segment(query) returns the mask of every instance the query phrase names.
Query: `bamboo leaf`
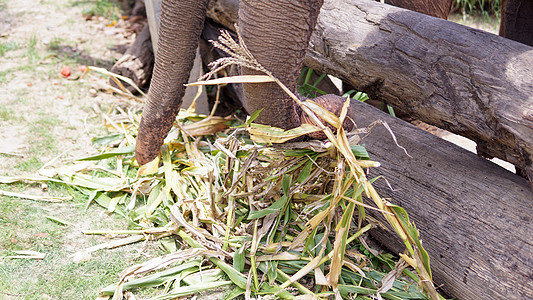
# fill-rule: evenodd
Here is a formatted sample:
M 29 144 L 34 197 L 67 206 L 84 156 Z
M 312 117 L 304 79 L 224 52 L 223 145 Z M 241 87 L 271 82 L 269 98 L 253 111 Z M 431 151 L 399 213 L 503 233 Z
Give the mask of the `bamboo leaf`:
M 216 258 L 210 257 L 212 258 L 208 258 L 223 271 L 230 279 L 233 283 L 242 289 L 246 289 L 246 285 L 247 279 L 239 272 L 235 269 L 229 265 Z
M 177 266 L 168 269 L 164 271 L 158 272 L 129 281 L 124 284 L 124 290 L 130 290 L 134 288 L 147 287 L 155 287 L 160 285 L 173 278 L 183 272 L 187 270 L 197 272 L 199 268 L 201 261 L 199 260 L 193 260 L 193 261 L 181 264 Z M 102 289 L 100 293 L 104 295 L 113 295 L 116 289 L 117 284 L 112 284 Z
M 345 253 L 348 235 L 351 222 L 355 208 L 355 203 L 350 201 L 346 208 L 342 218 L 337 229 L 337 233 L 335 239 L 334 245 L 333 256 L 331 263 L 329 277 L 330 285 L 335 289 L 337 288 L 339 276 L 340 276 Z
M 240 296 L 241 295 L 245 293 L 245 290 L 238 287 L 237 287 L 233 289 L 225 296 L 224 300 L 230 300 Z
M 342 126 L 342 124 L 339 118 L 334 114 L 317 103 L 314 101 L 309 99 L 302 103 L 315 113 L 315 114 L 333 126 L 333 127 L 338 128 Z
M 150 299 L 157 300 L 161 300 L 174 299 L 191 295 L 199 293 L 203 291 L 209 290 L 225 286 L 231 285 L 233 283 L 230 281 L 219 281 L 215 282 L 202 283 L 194 285 L 185 286 L 174 288 L 170 293 L 163 295 L 157 296 Z
M 138 176 L 147 175 L 152 175 L 157 173 L 159 169 L 160 157 L 161 156 L 157 156 L 155 159 L 145 164 L 140 167 L 138 172 Z
M 145 95 L 134 82 L 130 78 L 120 75 L 111 72 L 103 68 L 92 66 L 88 66 L 86 69 L 95 71 L 105 75 L 117 78 L 125 82 L 135 88 L 137 92 L 139 92 L 141 95 L 146 96 Z
M 350 148 L 354 155 L 359 159 L 370 159 L 369 155 L 365 147 L 361 145 L 351 145 Z
M 321 131 L 321 129 L 315 126 L 308 124 L 303 124 L 296 128 L 288 130 L 284 130 L 280 128 L 273 127 L 259 124 L 252 123 L 247 129 L 249 131 L 251 139 L 258 143 L 283 143 L 292 139 L 309 134 L 314 132 Z
M 131 145 L 123 148 L 116 149 L 105 153 L 100 154 L 77 159 L 79 161 L 90 161 L 101 160 L 121 155 L 130 154 L 134 153 L 135 149 L 135 145 Z
M 105 146 L 106 146 L 112 143 L 120 140 L 124 138 L 124 134 L 120 133 L 116 133 L 118 134 L 113 134 L 101 137 L 96 137 L 91 140 L 94 146 L 100 147 Z
M 233 266 L 238 272 L 242 272 L 244 271 L 245 261 L 245 248 L 243 244 L 238 250 L 234 252 L 233 261 Z
M 192 83 L 185 84 L 185 86 L 193 86 L 210 85 L 214 85 L 234 83 L 262 83 L 275 82 L 275 80 L 268 76 L 264 75 L 242 75 L 238 76 L 233 76 L 203 81 L 199 81 Z
M 250 220 L 261 218 L 265 216 L 273 213 L 278 212 L 287 204 L 288 200 L 287 196 L 283 194 L 283 196 L 278 199 L 278 200 L 268 207 L 264 209 L 257 211 L 253 211 L 249 213 L 248 218 Z
M 69 222 L 66 221 L 52 216 L 45 216 L 45 218 L 62 225 L 68 226 L 69 224 L 70 226 Z
M 314 164 L 312 159 L 309 159 L 305 164 L 300 173 L 296 181 L 299 183 L 302 183 L 310 176 L 311 170 Z

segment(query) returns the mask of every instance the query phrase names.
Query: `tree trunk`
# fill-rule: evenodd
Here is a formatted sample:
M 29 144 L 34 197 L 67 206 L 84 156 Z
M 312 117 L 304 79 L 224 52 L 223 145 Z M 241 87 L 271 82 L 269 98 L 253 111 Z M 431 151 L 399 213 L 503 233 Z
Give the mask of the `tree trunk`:
M 143 29 L 134 42 L 128 49 L 124 55 L 115 64 L 112 68 L 111 72 L 128 77 L 139 87 L 144 87 L 149 81 L 151 77 L 154 63 L 154 57 L 148 24 L 146 24 Z M 136 90 L 131 86 L 125 83 L 122 84 L 131 92 L 136 92 Z M 109 82 L 115 86 L 115 82 L 111 81 Z
M 374 184 L 382 196 L 407 210 L 411 219 L 420 231 L 424 246 L 431 256 L 431 265 L 435 283 L 451 296 L 461 299 L 533 299 L 531 284 L 533 279 L 533 220 L 531 214 L 533 210 L 533 190 L 524 179 L 476 155 L 366 104 L 352 101 L 353 118 L 359 127 L 364 127 L 379 119 L 388 122 L 400 145 L 406 148 L 411 157 L 394 143 L 389 132 L 383 126 L 377 126 L 360 142 L 366 146 L 371 157 L 383 165 L 379 168 L 370 169 L 370 178 L 382 175 L 386 180 L 378 179 Z M 376 229 L 371 235 L 398 254 L 406 248 L 396 236 Z M 380 214 L 369 210 L 370 214 L 379 218 Z
M 360 90 L 368 93 L 373 98 L 385 101 L 423 121 L 474 140 L 478 145 L 478 152 L 489 157 L 497 157 L 510 162 L 524 170 L 530 181 L 533 181 L 533 87 L 531 80 L 533 76 L 533 48 L 489 33 L 369 0 L 326 0 L 322 8 L 318 23 L 311 40 L 305 63 L 315 69 L 338 77 Z M 222 2 L 234 2 L 229 0 L 219 1 L 218 11 L 220 15 Z M 217 12 L 210 10 L 207 15 L 211 17 Z M 224 11 L 224 16 L 232 16 L 232 12 Z M 228 10 L 235 9 L 235 5 L 229 5 Z

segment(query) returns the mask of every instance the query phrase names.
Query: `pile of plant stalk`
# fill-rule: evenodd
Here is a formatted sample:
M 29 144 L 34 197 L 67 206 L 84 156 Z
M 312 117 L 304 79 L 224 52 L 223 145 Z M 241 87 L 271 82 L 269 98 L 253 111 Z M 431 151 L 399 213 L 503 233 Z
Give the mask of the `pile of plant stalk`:
M 375 179 L 366 178 L 366 169 L 379 166 L 378 162 L 371 161 L 364 147 L 359 144 L 358 130 L 347 135 L 342 126 L 350 101 L 346 101 L 340 116 L 335 116 L 311 100 L 302 102 L 254 60 L 244 46 L 227 40 L 220 47 L 233 54 L 231 58 L 225 58 L 213 67 L 214 72 L 227 65 L 236 63 L 261 70 L 267 75 L 243 76 L 205 81 L 197 84 L 216 84 L 232 82 L 277 82 L 315 122 L 288 131 L 253 123 L 259 112 L 254 113 L 243 125 L 233 119 L 194 114 L 194 104 L 187 110 L 181 110 L 158 158 L 140 169 L 134 157 L 134 145 L 140 119 L 140 110 L 115 107 L 103 116 L 111 135 L 93 139 L 93 144 L 102 150 L 99 154 L 83 158 L 59 168 L 42 168 L 38 175 L 21 178 L 0 178 L 0 182 L 7 183 L 18 181 L 49 181 L 64 184 L 86 195 L 88 208 L 93 202 L 127 219 L 128 229 L 83 231 L 87 234 L 105 234 L 114 238 L 109 242 L 79 251 L 74 258 L 81 260 L 92 252 L 144 240 L 159 240 L 167 254 L 130 267 L 122 272 L 118 282 L 102 289 L 101 295 L 123 300 L 124 291 L 142 292 L 151 291 L 156 299 L 173 299 L 213 289 L 227 289 L 225 299 L 273 297 L 291 299 L 444 299 L 436 291 L 432 283 L 429 256 L 422 246 L 416 227 L 410 222 L 406 211 L 382 198 L 371 184 Z M 367 245 L 368 231 L 377 226 L 387 228 L 405 244 L 406 250 L 394 260 L 392 255 L 378 252 Z M 327 140 L 290 143 L 286 141 L 320 130 L 327 136 Z M 367 215 L 366 208 L 379 211 L 386 221 L 385 225 Z

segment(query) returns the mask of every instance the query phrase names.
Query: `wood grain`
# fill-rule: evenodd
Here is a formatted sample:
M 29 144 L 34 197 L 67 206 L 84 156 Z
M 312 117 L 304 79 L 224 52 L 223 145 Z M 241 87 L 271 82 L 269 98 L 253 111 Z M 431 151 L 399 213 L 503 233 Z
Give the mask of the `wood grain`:
M 339 77 L 358 89 L 368 92 L 372 98 L 379 99 L 400 108 L 420 120 L 474 140 L 478 145 L 478 152 L 489 157 L 498 157 L 519 166 L 533 180 L 533 48 L 492 34 L 447 21 L 367 0 L 331 0 L 324 3 L 316 30 L 311 41 L 306 61 L 307 66 Z
M 421 233 L 423 244 L 430 255 L 435 283 L 452 296 L 461 299 L 533 299 L 533 190 L 526 180 L 468 151 L 419 129 L 411 124 L 390 116 L 369 105 L 352 101 L 353 118 L 359 127 L 364 127 L 377 120 L 387 121 L 401 145 L 406 148 L 411 158 L 394 143 L 389 132 L 382 126 L 374 127 L 371 133 L 362 140 L 373 159 L 382 163 L 381 167 L 370 171 L 369 178 L 381 175 L 389 182 L 381 179 L 375 182 L 376 189 L 384 197 L 390 198 L 391 202 L 404 208 Z M 406 248 L 397 237 L 383 231 L 375 230 L 371 235 L 398 254 Z

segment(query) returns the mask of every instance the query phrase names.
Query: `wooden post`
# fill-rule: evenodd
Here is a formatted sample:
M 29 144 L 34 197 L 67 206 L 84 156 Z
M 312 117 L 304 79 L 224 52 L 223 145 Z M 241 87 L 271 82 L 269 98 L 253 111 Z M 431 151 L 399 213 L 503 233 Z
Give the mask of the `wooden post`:
M 161 10 L 161 0 L 145 0 L 145 4 L 147 17 L 148 21 L 148 25 L 150 29 L 150 34 L 154 51 L 154 54 L 157 53 L 158 31 L 159 25 L 159 21 Z

